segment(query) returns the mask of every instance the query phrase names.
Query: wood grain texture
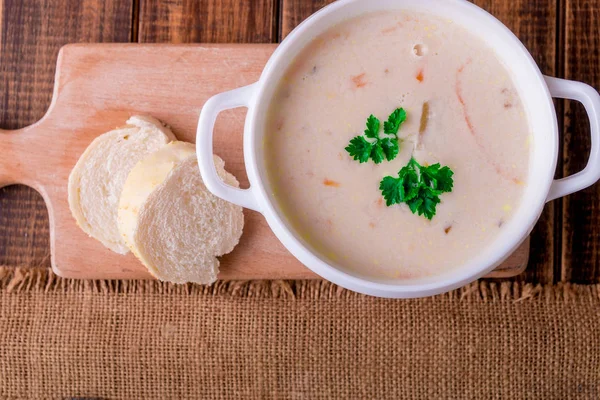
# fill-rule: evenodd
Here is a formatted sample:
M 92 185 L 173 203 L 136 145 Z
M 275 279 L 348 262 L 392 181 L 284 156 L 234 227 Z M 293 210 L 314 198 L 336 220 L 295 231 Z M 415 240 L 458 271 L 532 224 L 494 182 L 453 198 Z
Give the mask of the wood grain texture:
M 24 186 L 14 185 L 0 188 L 0 265 L 20 266 L 27 267 L 43 266 L 50 267 L 49 229 L 48 216 L 46 206 L 41 195 L 34 190 Z
M 148 273 L 133 255 L 122 256 L 112 252 L 78 229 L 69 209 L 67 199 L 67 182 L 69 174 L 79 157 L 95 137 L 122 124 L 132 114 L 151 114 L 171 126 L 178 139 L 194 142 L 199 112 L 204 102 L 214 94 L 249 84 L 257 80 L 275 45 L 133 45 L 115 45 L 71 45 L 63 48 L 59 56 L 54 97 L 48 113 L 38 123 L 12 133 L 0 132 L 0 148 L 13 156 L 9 159 L 0 159 L 0 186 L 13 183 L 24 183 L 33 187 L 42 194 L 49 209 L 52 257 L 52 265 L 58 275 L 77 278 L 129 279 L 150 277 Z M 232 253 L 222 258 L 220 279 L 304 279 L 317 277 L 286 251 L 271 231 L 262 215 L 246 209 L 244 233 L 240 243 Z M 214 150 L 226 161 L 227 170 L 239 177 L 245 172 L 242 148 L 244 110 L 237 109 L 215 126 Z M 511 258 L 501 266 L 494 276 L 506 276 L 521 272 L 526 263 L 529 246 L 526 242 Z
M 600 281 L 600 185 L 597 184 L 587 189 L 564 198 L 563 205 L 562 276 L 562 280 L 585 283 Z M 564 65 L 566 78 L 585 82 L 600 89 L 600 5 L 599 1 L 567 0 L 565 8 L 566 17 Z M 585 167 L 589 155 L 590 141 L 589 121 L 582 105 L 573 101 L 567 101 L 565 106 L 564 135 L 564 174 L 569 175 L 577 172 Z
M 0 128 L 13 129 L 29 125 L 41 118 L 47 110 L 52 94 L 56 57 L 61 46 L 70 42 L 96 42 L 103 41 L 118 42 L 129 41 L 131 30 L 132 1 L 111 0 L 94 0 L 83 2 L 76 0 L 51 1 L 47 0 L 0 0 L 0 85 L 2 92 L 0 103 Z M 49 231 L 46 207 L 40 195 L 30 188 L 19 186 L 0 188 L 0 265 L 49 265 Z
M 276 22 L 277 0 L 254 0 L 250 1 L 228 0 L 188 0 L 176 1 L 140 0 L 138 37 L 140 42 L 169 43 L 267 43 L 276 41 L 276 34 L 277 26 Z
M 283 40 L 293 29 L 305 19 L 315 12 L 334 1 L 335 0 L 316 0 L 312 1 L 296 0 L 281 0 L 281 8 L 280 15 L 281 13 L 279 40 Z
M 183 0 L 163 2 L 139 0 L 139 13 L 131 6 L 138 1 L 93 0 L 85 3 L 73 0 L 49 1 L 32 0 L 18 1 L 0 0 L 0 74 L 3 90 L 0 111 L 0 128 L 12 129 L 28 125 L 41 117 L 49 104 L 56 53 L 61 44 L 73 41 L 128 41 L 130 37 L 144 41 L 161 41 L 166 42 L 189 41 L 249 42 L 282 40 L 299 22 L 330 1 L 324 0 L 296 0 L 237 2 L 233 0 L 192 2 Z M 492 12 L 516 33 L 532 53 L 544 73 L 551 75 L 562 74 L 555 66 L 564 62 L 567 78 L 582 80 L 599 87 L 598 46 L 598 2 L 579 0 L 533 0 L 504 1 L 481 0 L 476 3 Z M 532 235 L 532 253 L 530 266 L 523 278 L 532 281 L 548 282 L 559 279 L 583 282 L 598 281 L 600 274 L 598 250 L 598 191 L 592 188 L 582 193 L 567 197 L 564 203 L 555 202 L 547 207 Z M 48 251 L 48 228 L 45 206 L 40 196 L 31 189 L 12 186 L 0 189 L 0 264 L 19 265 L 47 265 Z M 568 104 L 568 117 L 565 121 L 564 167 L 559 173 L 569 174 L 582 168 L 589 143 L 586 118 L 579 104 Z M 557 37 L 556 10 L 565 7 L 567 46 L 563 61 L 561 43 L 554 45 Z M 563 274 L 552 273 L 552 265 Z
M 554 75 L 556 71 L 555 67 L 557 30 L 556 23 L 556 1 L 540 0 L 495 1 L 491 0 L 475 0 L 474 3 L 490 12 L 505 24 L 521 39 L 545 74 Z M 525 280 L 546 283 L 553 283 L 556 258 L 554 245 L 555 205 L 551 202 L 546 207 L 531 236 L 531 254 L 529 264 L 525 275 L 520 278 Z M 309 2 L 301 0 L 282 0 L 281 13 L 281 40 L 296 26 L 311 14 L 333 1 L 323 0 Z

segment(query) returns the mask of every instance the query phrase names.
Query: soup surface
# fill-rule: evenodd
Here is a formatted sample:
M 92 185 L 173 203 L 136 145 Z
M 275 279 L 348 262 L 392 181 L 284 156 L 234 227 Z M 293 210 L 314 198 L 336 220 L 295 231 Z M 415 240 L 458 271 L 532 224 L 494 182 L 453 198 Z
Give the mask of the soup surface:
M 493 240 L 518 206 L 527 180 L 530 134 L 527 118 L 508 71 L 483 41 L 452 21 L 421 13 L 399 11 L 368 14 L 333 27 L 310 43 L 293 62 L 276 89 L 269 111 L 264 142 L 268 178 L 273 196 L 295 232 L 311 247 L 327 259 L 354 274 L 376 280 L 420 278 L 446 271 L 463 263 L 476 255 Z M 413 157 L 424 166 L 439 163 L 454 171 L 453 191 L 441 195 L 436 214 L 431 220 L 413 213 L 406 204 L 387 205 L 378 186 L 384 176 L 398 176 L 398 172 Z M 366 119 L 372 114 L 383 122 L 399 106 L 405 109 L 407 117 L 398 132 L 400 146 L 398 155 L 391 161 L 358 163 L 345 149 L 353 137 L 364 134 Z

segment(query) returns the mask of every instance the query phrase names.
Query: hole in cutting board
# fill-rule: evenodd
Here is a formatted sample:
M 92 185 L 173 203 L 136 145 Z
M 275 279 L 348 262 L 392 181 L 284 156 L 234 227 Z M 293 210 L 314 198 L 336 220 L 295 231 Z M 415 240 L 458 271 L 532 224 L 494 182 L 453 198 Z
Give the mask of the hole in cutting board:
M 233 174 L 240 183 L 240 188 L 248 188 L 249 184 L 244 163 L 243 146 L 243 133 L 245 118 L 247 112 L 247 108 L 235 108 L 237 109 L 225 110 L 219 114 L 215 125 L 214 138 L 214 153 L 221 157 L 225 162 L 225 166 L 226 170 Z

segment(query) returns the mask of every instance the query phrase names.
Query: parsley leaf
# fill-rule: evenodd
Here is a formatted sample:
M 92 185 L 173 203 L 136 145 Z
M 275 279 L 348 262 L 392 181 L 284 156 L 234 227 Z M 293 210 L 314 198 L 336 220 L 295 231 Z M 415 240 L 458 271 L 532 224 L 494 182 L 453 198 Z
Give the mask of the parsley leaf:
M 424 215 L 427 219 L 431 220 L 436 213 L 436 207 L 440 200 L 439 196 L 441 192 L 431 188 L 427 186 L 420 186 L 418 192 L 418 196 L 408 202 L 409 207 L 413 213 L 418 213 L 418 215 Z
M 387 160 L 390 161 L 395 158 L 399 151 L 399 142 L 398 138 L 389 138 L 385 137 L 387 138 L 380 139 L 379 143 Z
M 439 190 L 443 192 L 451 192 L 453 187 L 453 178 L 452 180 L 453 172 L 446 166 L 441 168 L 439 163 L 437 163 L 427 167 L 421 167 L 421 174 L 423 175 L 423 179 L 428 186 L 435 187 Z
M 402 201 L 405 202 L 409 201 L 417 197 L 419 192 L 420 185 L 419 176 L 415 167 L 418 165 L 415 160 L 411 158 L 408 164 L 399 171 L 399 176 L 402 182 L 402 188 L 403 192 L 402 197 Z
M 377 139 L 379 136 L 380 121 L 375 116 L 371 114 L 368 118 L 366 124 L 367 129 L 364 132 L 365 136 L 369 138 Z
M 381 163 L 384 159 L 384 152 L 381 143 L 378 141 L 373 144 L 371 154 L 371 159 L 377 164 Z
M 422 166 L 412 157 L 407 165 L 400 169 L 398 173 L 398 177 L 387 176 L 382 179 L 379 187 L 388 207 L 394 204 L 406 203 L 410 209 L 415 214 L 422 215 L 431 220 L 436 213 L 436 207 L 440 202 L 439 196 L 445 192 L 451 192 L 453 187 L 453 171 L 447 166 L 441 167 L 439 163 L 429 166 Z
M 381 191 L 385 200 L 386 200 L 386 205 L 390 206 L 394 204 L 400 203 L 404 201 L 404 193 L 401 180 L 394 178 L 390 176 L 386 176 L 381 180 L 379 188 Z
M 381 190 L 387 206 L 400 203 L 407 202 L 416 198 L 419 192 L 420 185 L 418 173 L 409 161 L 409 164 L 401 169 L 398 174 L 398 178 L 387 176 L 382 179 L 379 189 Z
M 396 135 L 401 125 L 406 119 L 407 115 L 405 110 L 402 108 L 398 108 L 393 111 L 388 118 L 388 120 L 384 122 L 384 133 Z
M 357 160 L 361 163 L 367 162 L 371 154 L 372 148 L 372 144 L 366 140 L 363 136 L 357 136 L 350 140 L 349 145 L 344 149 L 354 158 L 352 159 Z
M 406 119 L 406 111 L 402 108 L 397 108 L 388 118 L 384 125 L 384 134 L 393 135 L 392 137 L 386 136 L 380 137 L 379 132 L 381 124 L 380 120 L 371 114 L 368 118 L 366 124 L 366 128 L 364 132 L 364 136 L 357 136 L 353 138 L 345 149 L 353 158 L 361 163 L 367 162 L 370 158 L 377 164 L 381 163 L 384 159 L 390 161 L 396 157 L 399 151 L 400 143 L 397 134 L 399 127 Z M 365 137 L 372 140 L 373 141 L 366 140 Z

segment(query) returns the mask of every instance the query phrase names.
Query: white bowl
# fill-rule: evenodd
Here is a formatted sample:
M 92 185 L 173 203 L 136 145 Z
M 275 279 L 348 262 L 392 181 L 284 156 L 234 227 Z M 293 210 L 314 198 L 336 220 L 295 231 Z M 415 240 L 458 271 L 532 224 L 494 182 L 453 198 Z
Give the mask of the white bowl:
M 464 0 L 340 0 L 318 11 L 293 30 L 271 56 L 257 83 L 216 95 L 208 100 L 201 111 L 197 133 L 197 151 L 201 175 L 208 189 L 217 196 L 231 202 L 262 213 L 275 234 L 285 247 L 306 266 L 324 278 L 348 289 L 375 296 L 399 298 L 430 296 L 460 287 L 484 275 L 496 267 L 513 252 L 532 230 L 546 202 L 590 186 L 600 178 L 600 97 L 594 88 L 582 83 L 543 76 L 527 50 L 511 31 L 495 18 L 480 8 Z M 533 135 L 528 178 L 522 201 L 514 215 L 493 242 L 467 263 L 437 276 L 403 282 L 381 282 L 368 280 L 354 275 L 320 257 L 287 225 L 268 189 L 262 140 L 265 128 L 265 117 L 274 91 L 280 79 L 297 54 L 316 37 L 333 26 L 347 19 L 371 12 L 392 9 L 402 9 L 426 12 L 451 19 L 484 40 L 509 69 L 526 111 Z M 559 135 L 552 97 L 573 99 L 583 102 L 591 123 L 591 154 L 586 168 L 577 174 L 558 180 L 553 180 L 557 160 Z M 244 148 L 245 164 L 251 187 L 244 190 L 225 185 L 218 177 L 212 160 L 214 123 L 220 111 L 241 106 L 248 107 L 244 131 Z

